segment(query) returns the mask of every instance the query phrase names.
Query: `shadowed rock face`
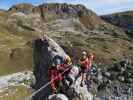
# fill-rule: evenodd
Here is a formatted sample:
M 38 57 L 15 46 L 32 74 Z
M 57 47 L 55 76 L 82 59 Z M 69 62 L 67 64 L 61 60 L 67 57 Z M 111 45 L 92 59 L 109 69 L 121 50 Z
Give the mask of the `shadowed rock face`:
M 62 48 L 51 39 L 47 37 L 43 37 L 45 38 L 40 38 L 35 40 L 34 45 L 34 73 L 36 80 L 36 85 L 35 83 L 34 88 L 38 90 L 40 88 L 45 84 L 48 82 L 49 82 L 47 73 L 48 69 L 52 64 L 52 60 L 54 56 L 59 55 L 63 57 L 65 57 L 65 53 Z M 42 100 L 42 98 L 46 98 L 46 96 L 48 96 L 50 92 L 50 88 L 48 87 L 46 87 L 46 88 L 37 94 L 33 99 L 34 100 Z

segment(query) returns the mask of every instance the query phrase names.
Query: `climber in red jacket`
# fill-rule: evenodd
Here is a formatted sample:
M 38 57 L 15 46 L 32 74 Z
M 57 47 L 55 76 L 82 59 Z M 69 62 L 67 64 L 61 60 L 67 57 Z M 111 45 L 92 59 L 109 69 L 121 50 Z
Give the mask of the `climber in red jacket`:
M 54 62 L 52 67 L 49 69 L 48 73 L 49 79 L 50 77 L 51 85 L 50 83 L 52 91 L 53 94 L 57 93 L 57 88 L 58 88 L 60 84 L 59 84 L 61 80 L 62 82 L 63 77 L 62 73 L 64 72 L 66 68 L 65 67 L 62 60 L 62 57 L 58 56 L 55 56 L 53 60 L 53 62 Z
M 48 74 L 49 78 L 51 82 L 50 84 L 52 91 L 53 94 L 57 93 L 57 88 L 59 84 L 59 83 L 62 79 L 62 77 L 60 73 L 57 69 L 56 66 L 53 66 L 53 67 L 49 69 Z
M 82 77 L 81 80 L 81 86 L 83 86 L 83 82 L 85 79 L 86 73 L 90 71 L 91 69 L 93 58 L 94 57 L 93 54 L 90 53 L 89 56 L 86 51 L 83 51 L 82 54 L 82 56 L 80 60 L 81 76 Z

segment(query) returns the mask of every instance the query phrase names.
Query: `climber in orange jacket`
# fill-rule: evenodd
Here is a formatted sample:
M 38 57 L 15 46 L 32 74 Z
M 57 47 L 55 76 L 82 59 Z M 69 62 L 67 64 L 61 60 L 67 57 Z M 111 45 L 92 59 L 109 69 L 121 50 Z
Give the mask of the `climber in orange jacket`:
M 89 53 L 91 54 L 87 54 L 86 50 L 85 52 L 84 50 L 82 53 L 82 56 L 80 60 L 81 76 L 82 77 L 81 80 L 81 86 L 83 86 L 83 82 L 85 79 L 86 73 L 87 73 L 91 70 L 92 62 L 94 57 L 93 54 Z

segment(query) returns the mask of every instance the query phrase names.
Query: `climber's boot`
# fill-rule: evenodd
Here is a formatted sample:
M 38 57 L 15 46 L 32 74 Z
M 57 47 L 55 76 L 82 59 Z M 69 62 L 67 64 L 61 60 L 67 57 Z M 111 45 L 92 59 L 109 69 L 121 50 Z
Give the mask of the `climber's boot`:
M 83 82 L 81 82 L 80 86 L 83 87 Z

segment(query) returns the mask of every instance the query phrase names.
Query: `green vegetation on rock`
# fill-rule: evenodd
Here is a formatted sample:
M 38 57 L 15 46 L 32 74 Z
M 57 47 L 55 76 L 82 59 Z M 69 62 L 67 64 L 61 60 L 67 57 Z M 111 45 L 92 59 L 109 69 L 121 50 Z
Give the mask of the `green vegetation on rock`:
M 12 87 L 7 87 L 9 88 L 2 91 L 0 91 L 0 100 L 24 100 L 29 94 L 30 96 L 30 93 L 26 87 L 22 86 L 16 86 Z

